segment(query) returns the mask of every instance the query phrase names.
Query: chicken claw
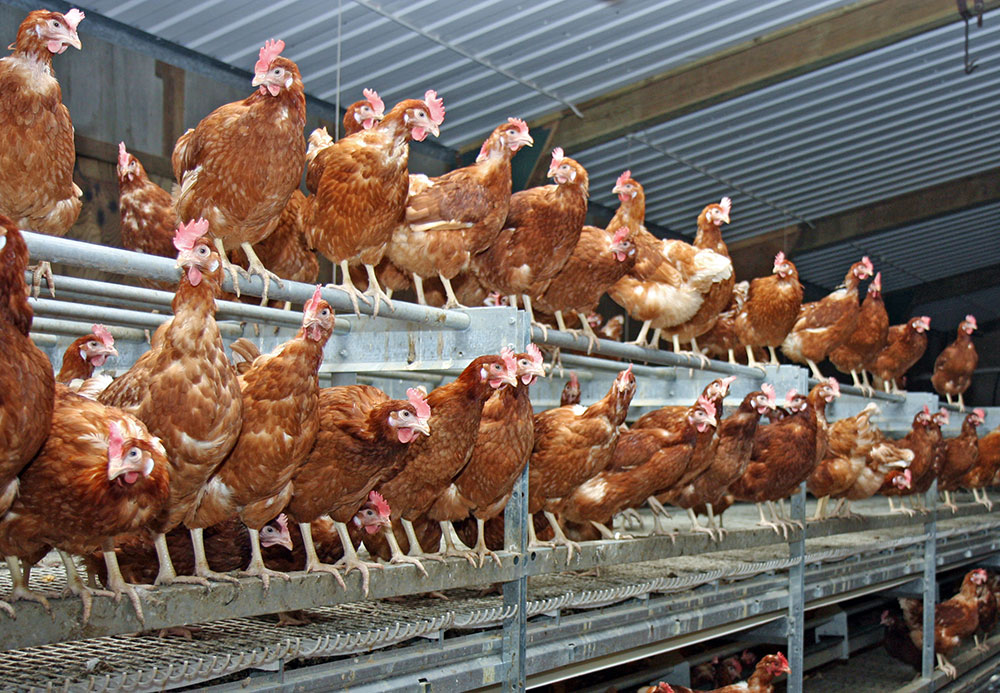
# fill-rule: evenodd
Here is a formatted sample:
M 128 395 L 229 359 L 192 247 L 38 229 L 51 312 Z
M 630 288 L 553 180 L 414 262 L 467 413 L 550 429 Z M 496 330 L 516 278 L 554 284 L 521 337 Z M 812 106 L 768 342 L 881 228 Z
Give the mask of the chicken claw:
M 384 527 L 381 532 L 389 544 L 392 555 L 389 562 L 392 564 L 407 564 L 414 565 L 426 578 L 428 575 L 422 563 L 418 558 L 404 554 L 401 549 L 391 527 Z
M 374 301 L 373 312 L 373 318 L 378 316 L 380 301 L 385 302 L 390 311 L 394 311 L 394 307 L 389 296 L 381 287 L 376 276 L 374 267 L 371 265 L 364 265 L 368 275 L 368 288 L 363 295 L 371 297 Z
M 55 297 L 54 280 L 50 262 L 43 261 L 36 265 L 27 267 L 32 273 L 32 297 L 37 299 L 39 297 L 41 285 L 41 279 L 44 277 L 52 299 Z
M 52 614 L 48 600 L 43 596 L 30 590 L 27 586 L 28 580 L 26 576 L 31 566 L 24 566 L 24 572 L 22 572 L 22 565 L 16 557 L 8 556 L 6 560 L 11 575 L 12 585 L 10 596 L 11 601 L 23 600 L 34 601 L 42 605 L 47 613 Z M 0 608 L 8 612 L 12 619 L 16 618 L 13 608 L 6 602 L 0 602 Z
M 279 288 L 283 286 L 283 282 L 279 276 L 273 272 L 267 270 L 257 256 L 250 243 L 246 242 L 240 244 L 248 260 L 249 268 L 247 271 L 237 266 L 237 271 L 248 279 L 253 275 L 257 275 L 261 277 L 263 283 L 263 287 L 260 306 L 266 306 L 268 301 L 268 296 L 270 284 L 272 280 L 277 284 Z M 234 276 L 234 285 L 238 285 Z M 235 293 L 239 296 L 238 289 Z
M 555 534 L 554 545 L 557 546 L 561 545 L 567 547 L 567 565 L 571 564 L 574 550 L 579 553 L 582 550 L 580 544 L 569 539 L 565 534 L 559 524 L 554 514 L 549 511 L 542 511 L 552 527 Z
M 942 654 L 936 654 L 938 665 L 936 668 L 944 673 L 948 676 L 953 679 L 957 678 L 958 672 L 954 665 L 949 662 Z

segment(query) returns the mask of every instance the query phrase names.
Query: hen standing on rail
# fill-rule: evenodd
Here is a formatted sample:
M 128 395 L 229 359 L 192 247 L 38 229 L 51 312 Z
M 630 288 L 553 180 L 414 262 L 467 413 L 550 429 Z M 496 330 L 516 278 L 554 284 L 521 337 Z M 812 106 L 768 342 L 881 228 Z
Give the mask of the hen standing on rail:
M 52 71 L 52 55 L 62 53 L 70 46 L 82 48 L 76 29 L 86 15 L 77 8 L 64 13 L 37 10 L 30 12 L 19 27 L 16 40 L 9 47 L 15 52 L 0 60 L 0 174 L 0 214 L 9 217 L 15 226 L 50 235 L 63 236 L 76 221 L 82 206 L 80 189 L 72 180 L 75 160 L 74 130 L 68 109 L 63 105 L 61 88 Z M 53 279 L 49 262 L 42 262 L 36 267 L 33 279 L 34 295 L 38 295 L 42 274 L 46 277 L 50 292 L 54 295 Z
M 860 261 L 853 264 L 845 277 L 843 285 L 821 300 L 802 305 L 796 322 L 782 344 L 782 352 L 792 361 L 809 365 L 814 377 L 820 380 L 824 378 L 817 365 L 824 360 L 831 351 L 841 344 L 857 323 L 859 313 L 858 284 L 874 274 L 874 268 L 866 255 Z
M 356 313 L 360 315 L 358 297 L 367 303 L 372 301 L 353 285 L 349 269 L 352 265 L 363 264 L 368 274 L 369 283 L 368 292 L 374 300 L 374 314 L 378 312 L 379 302 L 384 300 L 391 309 L 391 303 L 379 284 L 375 272 L 395 228 L 403 221 L 409 187 L 408 164 L 410 140 L 422 141 L 428 132 L 437 136 L 445 115 L 443 101 L 430 89 L 422 100 L 408 99 L 396 104 L 376 127 L 343 138 L 326 149 L 323 156 L 323 172 L 316 186 L 316 192 L 306 200 L 301 213 L 301 220 L 307 243 L 341 268 L 343 284 L 337 286 L 349 294 Z
M 544 293 L 548 283 L 568 260 L 579 239 L 586 216 L 589 187 L 588 175 L 584 167 L 557 147 L 553 150 L 548 175 L 556 183 L 517 192 L 511 197 L 508 215 L 502 229 L 490 248 L 473 258 L 473 269 L 483 285 L 490 291 L 497 291 L 507 296 L 511 306 L 517 307 L 517 296 L 521 294 L 528 317 L 534 322 L 531 299 Z
M 366 99 L 352 103 L 346 110 L 343 121 L 343 129 L 340 134 L 340 139 L 358 132 L 371 129 L 384 118 L 384 103 L 375 91 L 367 88 L 362 91 Z M 335 141 L 328 132 L 326 127 L 314 129 L 309 137 L 306 155 L 306 187 L 310 194 L 315 194 L 320 179 L 325 168 L 325 159 L 327 150 Z
M 295 337 L 254 360 L 247 371 L 239 376 L 243 400 L 242 427 L 235 446 L 206 484 L 198 502 L 189 514 L 187 524 L 201 556 L 202 529 L 223 521 L 236 513 L 249 528 L 253 553 L 246 575 L 260 576 L 267 590 L 271 575 L 288 579 L 287 575 L 268 570 L 261 557 L 259 531 L 284 509 L 292 495 L 292 478 L 314 444 L 319 425 L 318 402 L 318 371 L 323 359 L 323 349 L 334 328 L 334 311 L 321 296 L 319 286 L 304 307 L 302 325 Z M 196 575 L 218 579 L 206 563 L 196 563 Z
M 305 159 L 305 139 L 303 134 L 306 112 L 304 88 L 296 63 L 280 55 L 285 45 L 283 41 L 269 40 L 260 50 L 252 86 L 260 88 L 244 100 L 220 106 L 177 140 L 172 157 L 172 164 L 178 185 L 173 196 L 177 222 L 198 218 L 207 219 L 223 265 L 232 275 L 235 293 L 239 296 L 238 275 L 258 274 L 263 280 L 262 304 L 266 303 L 270 281 L 273 277 L 281 286 L 281 279 L 265 268 L 253 251 L 252 244 L 262 241 L 273 231 L 292 193 L 300 185 Z M 241 247 L 249 260 L 249 273 L 228 260 L 227 251 Z
M 882 297 L 881 272 L 878 272 L 868 287 L 866 296 L 861 306 L 855 328 L 848 334 L 842 343 L 828 355 L 831 362 L 841 373 L 850 373 L 854 385 L 868 392 L 872 392 L 865 367 L 886 345 L 888 336 L 889 320 Z M 859 377 L 859 370 L 863 382 Z
M 745 346 L 750 367 L 756 365 L 753 347 L 768 347 L 771 365 L 779 365 L 775 349 L 781 344 L 792 328 L 798 316 L 802 301 L 803 291 L 795 265 L 782 252 L 778 252 L 774 259 L 772 275 L 755 278 L 750 281 L 746 300 L 740 308 L 735 323 L 735 329 L 738 339 Z
M 475 163 L 434 178 L 423 176 L 410 176 L 410 195 L 407 202 L 404 222 L 395 229 L 386 255 L 399 268 L 412 274 L 418 301 L 424 304 L 423 280 L 438 276 L 448 297 L 444 308 L 461 307 L 451 284 L 452 279 L 469 270 L 472 257 L 486 249 L 493 243 L 507 218 L 511 200 L 511 157 L 524 146 L 533 146 L 533 140 L 523 119 L 509 118 L 507 122 L 497 127 L 483 145 Z
M 430 435 L 429 419 L 432 413 L 422 393 L 412 388 L 407 391 L 408 401 L 390 399 L 384 392 L 370 385 L 350 385 L 321 389 L 319 395 L 319 429 L 312 449 L 292 479 L 293 494 L 288 506 L 288 512 L 299 527 L 305 542 L 305 570 L 310 571 L 322 563 L 312 543 L 312 524 L 325 515 L 330 517 L 344 547 L 345 574 L 357 569 L 362 575 L 363 591 L 367 594 L 370 566 L 376 565 L 359 560 L 348 538 L 348 525 L 384 479 L 397 472 L 408 445 L 422 435 Z M 397 550 L 393 553 L 391 563 L 416 562 Z
M 978 328 L 974 315 L 967 315 L 958 328 L 956 340 L 940 353 L 935 361 L 932 382 L 935 391 L 945 396 L 949 404 L 953 403 L 953 396 L 957 395 L 959 410 L 965 412 L 963 395 L 971 383 L 971 378 L 978 363 L 978 354 L 970 336 Z
M 930 328 L 930 316 L 913 317 L 904 324 L 891 326 L 888 331 L 886 345 L 865 367 L 875 375 L 877 385 L 880 380 L 886 392 L 899 392 L 896 381 L 925 354 L 927 343 L 926 331 Z
M 205 579 L 197 576 L 177 576 L 172 566 L 164 533 L 186 520 L 203 492 L 205 484 L 236 442 L 240 432 L 243 406 L 239 383 L 224 350 L 218 326 L 215 321 L 216 300 L 221 290 L 222 272 L 221 259 L 204 236 L 208 230 L 208 222 L 200 220 L 179 226 L 174 239 L 178 265 L 184 270 L 172 303 L 173 317 L 158 328 L 153 337 L 150 349 L 137 360 L 130 370 L 115 380 L 99 397 L 99 402 L 120 407 L 140 419 L 162 442 L 167 451 L 170 464 L 170 499 L 154 528 L 160 568 L 156 583 L 189 582 L 207 584 Z M 203 551 L 196 559 L 206 563 Z M 196 551 L 201 544 L 193 537 Z

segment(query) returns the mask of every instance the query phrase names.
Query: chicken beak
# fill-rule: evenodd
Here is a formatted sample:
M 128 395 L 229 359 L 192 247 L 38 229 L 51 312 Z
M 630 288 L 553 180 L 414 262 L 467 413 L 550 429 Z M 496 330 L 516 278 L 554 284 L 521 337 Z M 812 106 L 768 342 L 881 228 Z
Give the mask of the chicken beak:
M 281 546 L 291 551 L 295 550 L 291 537 L 287 535 L 283 535 L 275 544 Z
M 718 217 L 718 220 L 722 223 L 729 224 L 730 222 L 730 218 L 728 214 L 723 214 Z
M 506 370 L 501 377 L 501 382 L 511 386 L 512 387 L 516 387 L 518 383 L 516 373 L 512 374 Z
M 430 432 L 429 421 L 418 418 L 415 422 L 407 426 L 410 430 L 424 434 L 426 436 L 430 436 Z
M 76 31 L 70 32 L 72 33 L 67 33 L 63 39 L 62 39 L 64 43 L 77 49 L 80 50 L 82 49 L 82 44 Z
M 129 462 L 124 459 L 113 460 L 108 463 L 108 477 L 109 481 L 114 481 L 120 477 L 132 473 L 140 475 L 144 477 L 149 475 L 152 470 L 153 464 L 152 460 L 141 457 L 135 462 Z M 127 483 L 134 483 L 138 478 L 134 478 L 130 481 L 126 478 Z
M 97 353 L 108 357 L 113 356 L 117 357 L 120 354 L 114 346 L 102 346 L 97 348 Z
M 252 81 L 252 86 L 257 87 L 265 83 L 267 74 L 265 73 L 256 73 Z
M 424 126 L 426 130 L 432 134 L 436 137 L 439 137 L 440 132 L 438 126 L 432 122 L 428 122 L 428 124 Z

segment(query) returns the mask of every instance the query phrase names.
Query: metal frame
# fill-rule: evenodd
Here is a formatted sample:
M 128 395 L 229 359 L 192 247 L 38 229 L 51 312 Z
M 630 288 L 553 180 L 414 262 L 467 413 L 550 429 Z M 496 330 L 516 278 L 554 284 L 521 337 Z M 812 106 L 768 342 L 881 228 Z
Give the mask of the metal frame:
M 503 599 L 497 610 L 409 626 L 392 637 L 433 636 L 436 647 L 408 647 L 391 655 L 411 663 L 391 667 L 394 672 L 425 670 L 426 680 L 500 685 L 512 692 L 534 685 L 763 624 L 757 636 L 786 640 L 793 673 L 787 689 L 801 692 L 806 609 L 912 582 L 918 573 L 925 603 L 924 684 L 933 684 L 933 610 L 938 566 L 955 566 L 998 551 L 998 541 L 983 533 L 983 525 L 939 531 L 936 510 L 926 517 L 875 515 L 861 521 L 833 519 L 812 523 L 785 539 L 766 529 L 733 530 L 720 544 L 703 535 L 681 534 L 674 543 L 666 537 L 587 542 L 569 567 L 564 548 L 527 551 L 527 468 L 507 507 L 503 563 L 472 570 L 464 561 L 426 564 L 428 578 L 420 578 L 412 566 L 390 566 L 371 577 L 371 599 L 503 582 Z M 395 396 L 414 381 L 432 386 L 453 374 L 473 357 L 508 344 L 522 349 L 529 339 L 563 349 L 586 349 L 586 339 L 530 327 L 524 314 L 508 307 L 447 311 L 399 302 L 391 314 L 338 318 L 338 330 L 328 345 L 320 377 L 336 382 L 371 381 Z M 691 402 L 709 380 L 721 373 L 738 375 L 731 389 L 732 400 L 758 388 L 765 378 L 781 391 L 791 386 L 803 392 L 809 385 L 807 370 L 793 366 L 750 368 L 713 361 L 706 366 L 687 356 L 600 340 L 594 353 L 623 360 L 564 354 L 564 364 L 579 368 L 586 402 L 601 397 L 625 362 L 633 363 L 640 380 L 632 417 L 647 408 Z M 58 276 L 56 299 L 31 300 L 37 314 L 32 337 L 56 362 L 72 338 L 86 332 L 94 319 L 109 323 L 122 356 L 112 367 L 125 368 L 146 349 L 143 332 L 164 322 L 172 294 L 107 282 Z M 274 581 L 266 594 L 258 580 L 244 579 L 239 587 L 214 583 L 209 590 L 189 586 L 171 587 L 146 606 L 146 627 L 154 628 L 362 601 L 360 578 L 348 577 L 346 592 L 336 587 L 331 576 L 295 574 L 290 582 Z M 742 564 L 731 575 L 721 571 L 680 578 L 657 577 L 618 588 L 544 602 L 531 601 L 527 577 L 557 574 L 567 568 L 582 569 L 786 544 L 789 558 Z M 52 599 L 52 618 L 34 604 L 19 605 L 19 618 L 0 630 L 0 651 L 132 632 L 140 628 L 128 604 L 95 599 L 90 626 L 81 629 L 76 599 Z M 31 257 L 128 276 L 175 281 L 179 272 L 171 260 L 25 232 Z M 225 341 L 247 335 L 266 351 L 288 338 L 298 326 L 299 314 L 220 300 L 219 316 Z M 880 547 L 893 555 L 825 565 L 823 561 L 846 557 L 851 551 L 808 552 L 807 542 L 842 533 L 919 526 L 923 532 Z M 908 431 L 914 413 L 926 404 L 937 409 L 939 401 L 929 394 L 879 395 L 878 426 L 891 433 Z M 843 396 L 830 410 L 830 419 L 851 415 L 871 401 L 854 388 L 842 386 Z M 337 666 L 278 672 L 281 682 L 335 680 Z M 443 631 L 463 624 L 500 625 L 499 633 L 444 642 Z M 272 298 L 301 303 L 313 294 L 313 286 L 287 281 L 271 291 Z M 535 385 L 533 399 L 540 408 L 554 406 L 563 383 L 548 378 Z M 983 507 L 965 502 L 947 519 L 988 517 Z M 344 292 L 327 288 L 322 294 L 339 312 L 351 309 Z M 805 523 L 805 485 L 792 498 L 792 517 Z M 304 651 L 300 643 L 274 660 L 328 651 L 318 646 Z M 246 294 L 260 294 L 260 279 L 239 283 Z M 332 652 L 369 645 L 338 640 Z M 370 656 L 364 667 L 385 666 L 383 656 Z M 928 508 L 936 505 L 936 484 L 927 494 Z M 723 590 L 720 579 L 740 579 Z M 560 614 L 560 609 L 585 609 L 592 611 Z M 281 689 L 270 676 L 266 689 Z M 787 569 L 784 578 L 767 573 Z

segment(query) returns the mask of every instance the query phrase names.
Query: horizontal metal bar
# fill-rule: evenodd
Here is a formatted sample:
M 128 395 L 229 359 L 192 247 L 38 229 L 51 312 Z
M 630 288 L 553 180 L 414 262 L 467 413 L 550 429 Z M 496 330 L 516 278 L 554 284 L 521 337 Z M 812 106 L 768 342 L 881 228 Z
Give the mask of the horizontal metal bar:
M 636 345 L 599 338 L 593 352 L 601 355 L 620 358 L 635 362 L 643 362 L 662 365 L 711 371 L 731 375 L 738 375 L 757 380 L 763 380 L 765 376 L 761 369 L 713 360 L 707 360 L 708 364 L 694 356 L 689 356 L 658 349 L 643 348 Z M 531 337 L 533 342 L 563 348 L 586 351 L 588 347 L 588 340 L 584 337 L 575 336 L 549 328 L 546 334 L 540 327 L 532 326 Z
M 143 277 L 159 281 L 176 282 L 180 273 L 174 261 L 166 258 L 26 231 L 22 232 L 32 258 L 41 261 L 57 262 L 127 276 Z M 463 330 L 470 326 L 470 317 L 462 311 L 441 309 L 396 301 L 392 311 L 383 306 L 379 316 L 391 319 Z M 271 282 L 269 298 L 303 304 L 313 296 L 315 286 L 283 279 L 283 287 Z M 337 312 L 354 312 L 348 293 L 341 290 L 327 287 L 322 290 L 323 297 Z M 258 275 L 248 280 L 241 277 L 239 283 L 241 292 L 260 297 L 263 291 L 263 283 Z M 227 273 L 223 281 L 223 290 L 233 292 L 232 279 Z M 361 312 L 370 315 L 373 311 L 372 306 L 361 303 Z
M 905 402 L 906 398 L 904 394 L 890 393 L 874 390 L 872 394 L 869 394 L 860 388 L 853 385 L 840 384 L 840 392 L 844 393 L 872 399 L 898 403 Z M 820 381 L 813 377 L 809 377 L 809 384 L 810 388 L 820 383 Z
M 560 359 L 563 365 L 578 365 L 590 368 L 596 368 L 605 371 L 619 371 L 627 368 L 628 364 L 618 361 L 574 354 L 560 354 Z M 670 367 L 659 367 L 638 365 L 632 364 L 634 374 L 658 378 L 664 380 L 676 380 L 676 371 Z M 579 379 L 581 371 L 576 371 Z
M 68 302 L 42 298 L 30 298 L 29 302 L 36 313 L 40 315 L 81 320 L 92 322 L 118 324 L 154 330 L 173 316 L 166 314 L 156 314 L 88 304 Z M 218 326 L 221 334 L 226 337 L 239 337 L 243 335 L 243 328 L 235 323 L 219 322 Z
M 40 337 L 45 338 L 55 335 L 61 335 L 75 338 L 90 333 L 92 323 L 35 316 L 32 325 L 32 339 L 38 332 Z M 109 325 L 108 329 L 117 340 L 145 341 L 145 333 L 140 329 L 112 325 Z

